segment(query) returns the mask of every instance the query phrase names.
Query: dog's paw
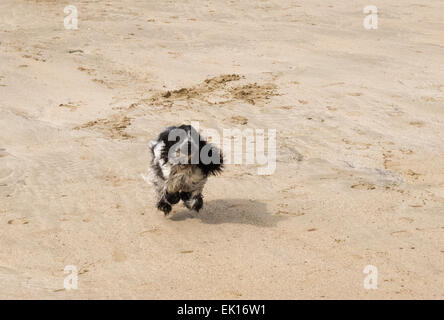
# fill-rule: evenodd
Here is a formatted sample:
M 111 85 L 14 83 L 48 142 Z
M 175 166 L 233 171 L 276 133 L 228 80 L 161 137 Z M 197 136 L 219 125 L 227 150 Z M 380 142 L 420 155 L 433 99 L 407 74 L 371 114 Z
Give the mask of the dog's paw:
M 171 212 L 172 208 L 171 205 L 164 201 L 159 201 L 157 205 L 157 208 L 162 211 L 163 211 L 165 215 L 167 215 Z
M 166 200 L 171 204 L 176 204 L 180 201 L 181 197 L 179 193 L 180 192 L 175 192 L 177 193 L 167 193 L 165 197 Z
M 180 198 L 184 201 L 188 201 L 191 197 L 191 193 L 189 192 L 180 192 Z
M 203 200 L 201 195 L 199 195 L 193 198 L 193 203 L 191 209 L 197 211 L 195 212 L 199 212 L 200 208 L 201 210 L 203 206 Z

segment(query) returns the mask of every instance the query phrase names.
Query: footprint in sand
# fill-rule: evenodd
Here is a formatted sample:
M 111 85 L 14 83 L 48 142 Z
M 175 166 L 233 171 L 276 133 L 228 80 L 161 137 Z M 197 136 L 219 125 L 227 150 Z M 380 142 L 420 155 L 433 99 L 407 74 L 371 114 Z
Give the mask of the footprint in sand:
M 409 223 L 409 224 L 414 222 L 414 219 L 412 218 L 406 217 L 402 217 L 398 219 L 401 220 L 401 221 Z
M 425 123 L 422 121 L 412 121 L 408 123 L 412 126 L 414 126 L 420 128 L 425 126 Z
M 280 216 L 292 216 L 296 217 L 305 215 L 305 213 L 301 212 L 291 212 L 283 210 L 277 210 L 275 213 L 275 215 Z
M 394 231 L 390 233 L 393 236 L 399 237 L 400 236 L 411 236 L 411 233 L 405 230 L 400 230 L 398 231 Z
M 414 170 L 408 169 L 406 173 L 407 175 L 411 177 L 415 180 L 419 180 L 418 179 L 421 175 L 422 174 L 412 171 Z
M 77 68 L 80 71 L 85 72 L 89 75 L 94 75 L 96 74 L 96 70 L 95 69 L 82 67 L 81 66 Z
M 74 102 L 70 101 L 66 103 L 63 103 L 59 104 L 60 109 L 61 108 L 65 108 L 72 112 L 73 111 L 77 110 L 77 109 L 81 104 L 81 102 Z
M 115 248 L 113 252 L 112 257 L 113 261 L 118 262 L 122 262 L 126 260 L 127 258 L 126 254 L 120 249 L 116 248 Z
M 177 52 L 170 51 L 167 53 L 173 57 L 173 58 L 177 58 L 181 56 L 181 53 Z
M 8 224 L 13 225 L 22 224 L 26 224 L 30 223 L 25 219 L 27 218 L 20 218 L 16 219 L 13 219 L 8 221 Z
M 248 123 L 248 119 L 242 116 L 235 116 L 231 117 L 231 122 L 234 124 L 246 125 Z
M 375 185 L 370 183 L 360 182 L 360 183 L 352 185 L 351 187 L 352 189 L 365 190 L 372 190 L 376 189 Z
M 241 297 L 242 295 L 243 294 L 238 291 L 230 291 L 230 294 L 237 297 Z
M 6 149 L 2 148 L 0 148 L 0 158 L 6 157 L 8 154 L 6 151 Z
M 437 100 L 435 98 L 427 96 L 422 96 L 421 99 L 427 102 L 432 102 L 430 103 L 437 102 Z
M 126 129 L 131 126 L 132 119 L 126 116 L 122 113 L 118 113 L 113 115 L 106 119 L 100 119 L 94 120 L 79 126 L 74 127 L 73 130 L 87 129 L 90 128 L 94 129 L 100 132 L 106 136 L 112 139 L 131 139 L 135 137 L 125 132 Z
M 345 84 L 344 82 L 337 82 L 335 83 L 330 83 L 323 86 L 321 86 L 325 88 L 326 87 L 337 86 L 341 86 Z

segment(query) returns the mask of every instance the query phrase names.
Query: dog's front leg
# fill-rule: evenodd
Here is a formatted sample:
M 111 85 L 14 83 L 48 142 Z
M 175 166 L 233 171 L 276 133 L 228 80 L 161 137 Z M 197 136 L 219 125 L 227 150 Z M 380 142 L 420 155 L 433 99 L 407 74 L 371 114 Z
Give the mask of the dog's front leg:
M 179 192 L 175 192 L 169 193 L 171 192 L 167 192 L 166 191 L 165 196 L 166 201 L 172 205 L 177 204 L 180 200 L 180 194 Z
M 167 182 L 165 179 L 160 166 L 158 163 L 153 161 L 152 166 L 151 164 L 150 171 L 151 181 L 155 189 L 157 201 L 157 209 L 163 212 L 166 216 L 171 212 L 172 208 L 170 204 L 167 199 L 167 191 L 166 193 Z
M 167 182 L 169 181 L 167 181 L 162 188 L 158 193 L 159 197 L 158 205 L 157 206 L 159 210 L 163 211 L 165 215 L 167 215 L 171 212 L 172 208 L 172 205 L 177 204 L 180 200 L 180 194 L 176 189 L 178 188 L 173 184 Z
M 167 192 L 163 192 L 163 193 L 160 197 L 157 206 L 158 209 L 164 212 L 165 215 L 167 215 L 171 212 L 172 208 L 172 205 L 177 204 L 180 200 L 180 196 L 179 192 L 171 193 Z

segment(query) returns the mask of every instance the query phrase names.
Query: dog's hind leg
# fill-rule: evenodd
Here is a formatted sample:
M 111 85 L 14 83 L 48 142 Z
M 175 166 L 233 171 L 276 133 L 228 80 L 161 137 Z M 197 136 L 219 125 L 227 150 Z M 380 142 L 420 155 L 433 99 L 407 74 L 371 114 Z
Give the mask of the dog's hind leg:
M 183 200 L 184 204 L 188 209 L 193 210 L 197 212 L 202 209 L 203 205 L 203 198 L 202 193 L 204 186 L 206 182 L 206 179 L 202 179 L 197 183 L 192 186 L 192 187 L 182 191 L 180 194 L 181 199 Z
M 157 188 L 156 189 L 157 194 L 159 200 L 157 206 L 159 210 L 163 211 L 166 216 L 172 211 L 172 205 L 176 204 L 181 200 L 180 193 L 178 190 L 178 186 L 171 182 L 167 180 L 162 180 L 160 184 L 160 180 Z
M 169 214 L 171 212 L 172 208 L 170 204 L 168 203 L 163 199 L 160 199 L 157 204 L 157 208 L 162 211 L 163 211 L 165 216 Z
M 181 192 L 181 197 L 184 202 L 184 204 L 187 208 L 191 210 L 195 210 L 197 213 L 203 206 L 203 197 L 200 189 L 199 191 L 191 192 Z

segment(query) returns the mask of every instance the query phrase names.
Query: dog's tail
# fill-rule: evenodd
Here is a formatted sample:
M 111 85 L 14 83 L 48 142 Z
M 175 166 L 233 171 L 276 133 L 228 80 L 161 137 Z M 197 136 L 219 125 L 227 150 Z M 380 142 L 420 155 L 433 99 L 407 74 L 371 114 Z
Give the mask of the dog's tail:
M 143 174 L 142 172 L 141 177 L 147 184 L 152 185 L 151 181 L 149 177 L 149 174 Z
M 149 147 L 151 151 L 153 151 L 155 146 L 157 145 L 158 141 L 159 140 L 150 140 L 149 143 Z
M 153 185 L 151 179 L 152 174 L 151 173 L 151 167 L 146 174 L 141 174 L 141 178 L 147 183 L 150 185 Z M 158 140 L 150 140 L 148 145 L 153 157 L 151 161 L 154 161 L 154 149 L 157 144 L 158 144 Z

